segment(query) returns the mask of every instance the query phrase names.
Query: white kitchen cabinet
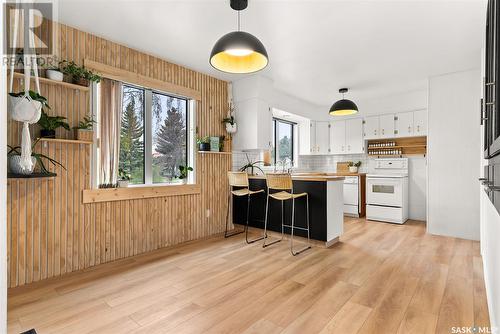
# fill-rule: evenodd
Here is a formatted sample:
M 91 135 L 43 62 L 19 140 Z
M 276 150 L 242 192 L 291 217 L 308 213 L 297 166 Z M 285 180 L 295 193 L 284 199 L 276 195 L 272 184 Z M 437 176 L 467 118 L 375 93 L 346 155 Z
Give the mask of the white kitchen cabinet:
M 396 137 L 409 137 L 413 136 L 414 130 L 414 113 L 412 112 L 402 112 L 404 113 L 400 113 L 396 114 L 395 119 L 396 117 L 395 124 L 396 124 L 395 133 Z
M 233 147 L 237 150 L 266 150 L 271 147 L 272 139 L 272 112 L 268 103 L 263 100 L 256 98 L 252 98 L 236 103 L 236 118 L 238 122 L 238 130 L 233 137 Z
M 330 129 L 329 122 L 322 122 L 318 121 L 317 123 L 316 121 L 315 134 L 316 154 L 322 155 L 329 154 L 330 152 Z
M 364 153 L 363 125 L 363 121 L 360 117 L 356 119 L 350 119 L 345 121 L 345 138 L 347 153 L 350 154 L 355 154 Z
M 379 116 L 374 116 L 370 117 L 366 117 L 364 120 L 364 139 L 376 139 L 380 138 L 379 135 Z
M 427 110 L 419 110 L 414 112 L 414 136 L 423 136 L 427 135 Z
M 386 115 L 382 115 L 381 114 L 379 123 L 380 133 L 379 138 L 394 138 L 395 136 L 395 124 L 394 115 L 392 114 L 388 114 Z
M 329 124 L 331 125 L 330 130 L 330 146 L 332 154 L 346 154 L 346 121 L 334 121 Z

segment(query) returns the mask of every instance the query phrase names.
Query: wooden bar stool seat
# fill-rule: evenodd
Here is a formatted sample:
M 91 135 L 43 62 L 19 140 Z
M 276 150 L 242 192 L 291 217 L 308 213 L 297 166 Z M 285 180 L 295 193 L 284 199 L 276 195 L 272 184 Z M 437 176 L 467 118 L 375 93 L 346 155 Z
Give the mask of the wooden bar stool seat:
M 228 206 L 226 218 L 225 238 L 226 238 L 245 232 L 245 239 L 248 244 L 261 240 L 265 237 L 264 236 L 251 240 L 248 239 L 248 231 L 250 208 L 250 204 L 252 196 L 259 194 L 265 193 L 265 189 L 255 190 L 250 190 L 249 187 L 248 174 L 245 172 L 228 172 L 228 176 L 229 186 L 230 190 L 228 198 Z M 229 218 L 230 206 L 232 202 L 232 196 L 240 197 L 247 196 L 247 213 L 245 229 L 242 231 L 237 231 L 232 233 L 228 233 L 228 226 Z M 240 189 L 234 189 L 235 187 Z
M 266 182 L 268 190 L 268 194 L 266 202 L 266 212 L 264 228 L 263 245 L 264 248 L 283 240 L 284 236 L 284 227 L 288 227 L 291 231 L 290 244 L 290 250 L 293 256 L 297 255 L 311 248 L 310 239 L 309 208 L 309 198 L 308 193 L 294 193 L 292 179 L 290 174 L 266 174 Z M 269 200 L 270 198 L 281 202 L 281 238 L 268 243 L 266 243 L 267 237 L 267 227 L 269 207 Z M 299 198 L 305 198 L 306 202 L 306 216 L 307 228 L 299 227 L 294 225 L 295 207 L 295 200 Z M 307 231 L 308 245 L 296 251 L 293 244 L 294 236 L 294 229 L 304 230 Z M 288 200 L 292 200 L 292 212 L 291 225 L 284 224 L 284 202 Z

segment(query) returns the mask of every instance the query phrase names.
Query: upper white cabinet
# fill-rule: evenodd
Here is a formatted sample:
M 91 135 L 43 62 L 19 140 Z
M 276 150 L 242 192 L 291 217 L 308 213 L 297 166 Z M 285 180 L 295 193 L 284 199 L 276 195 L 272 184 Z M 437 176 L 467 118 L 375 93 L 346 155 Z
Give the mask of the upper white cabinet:
M 308 122 L 304 122 L 299 124 L 299 134 L 300 146 L 299 151 L 301 155 L 322 155 L 330 153 L 330 135 L 329 122 L 315 121 Z
M 240 102 L 236 102 L 236 118 L 238 122 L 238 130 L 233 137 L 233 147 L 237 150 L 266 150 L 271 147 L 272 139 L 272 112 L 270 107 L 264 100 L 253 98 Z
M 324 155 L 325 154 L 329 154 L 330 152 L 330 129 L 329 122 L 315 122 L 316 124 L 315 134 L 316 154 Z
M 332 154 L 356 154 L 363 153 L 364 149 L 363 128 L 363 121 L 360 119 L 351 119 L 343 121 L 335 121 L 331 122 L 330 133 L 330 146 Z
M 330 123 L 331 124 L 330 131 L 330 146 L 332 154 L 346 154 L 346 121 L 335 121 Z
M 346 139 L 347 153 L 351 154 L 364 153 L 363 125 L 363 121 L 360 117 L 359 119 L 351 119 L 345 121 L 346 125 Z
M 388 114 L 386 115 L 382 115 L 380 116 L 379 131 L 380 133 L 379 138 L 393 138 L 395 134 L 394 132 L 395 126 L 394 114 Z
M 414 126 L 414 113 L 412 112 L 403 112 L 405 113 L 400 113 L 396 114 L 395 119 L 396 117 L 395 124 L 396 124 L 395 133 L 396 137 L 408 137 L 413 136 Z
M 415 136 L 423 136 L 427 135 L 427 111 L 425 110 L 419 110 L 414 112 L 414 130 L 413 132 Z
M 379 127 L 380 121 L 380 117 L 378 116 L 373 116 L 371 117 L 366 117 L 364 120 L 364 138 L 367 139 L 378 139 L 380 135 Z

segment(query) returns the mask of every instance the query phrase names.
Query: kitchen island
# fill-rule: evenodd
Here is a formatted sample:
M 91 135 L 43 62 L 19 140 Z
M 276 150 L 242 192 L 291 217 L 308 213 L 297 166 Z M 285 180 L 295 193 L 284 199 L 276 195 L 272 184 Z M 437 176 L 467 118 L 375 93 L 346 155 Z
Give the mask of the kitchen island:
M 343 185 L 344 177 L 312 174 L 292 175 L 293 184 L 295 193 L 307 192 L 309 197 L 310 238 L 322 242 L 328 247 L 337 242 L 343 231 Z M 250 213 L 249 226 L 263 229 L 264 225 L 267 190 L 265 176 L 249 176 L 250 190 L 264 189 L 266 192 L 253 197 L 250 206 Z M 269 199 L 268 229 L 272 231 L 281 232 L 281 202 Z M 246 220 L 247 198 L 235 197 L 233 201 L 233 223 L 244 225 Z M 306 227 L 306 202 L 304 197 L 295 200 L 295 226 Z M 285 224 L 291 224 L 291 214 L 292 200 L 284 201 L 284 214 Z M 307 231 L 296 229 L 293 235 L 307 237 Z M 290 228 L 285 228 L 285 233 L 290 234 Z

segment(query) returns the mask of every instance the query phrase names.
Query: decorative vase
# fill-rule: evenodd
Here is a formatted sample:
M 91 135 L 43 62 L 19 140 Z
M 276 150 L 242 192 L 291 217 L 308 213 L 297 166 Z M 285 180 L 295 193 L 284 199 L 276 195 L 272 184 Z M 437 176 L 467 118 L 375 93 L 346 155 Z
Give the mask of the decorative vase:
M 127 188 L 129 185 L 129 180 L 118 180 L 117 183 L 118 183 L 118 187 L 121 188 Z
M 62 82 L 64 78 L 64 74 L 58 70 L 52 69 L 47 69 L 46 72 L 47 78 L 52 80 Z
M 232 124 L 230 123 L 226 123 L 226 131 L 231 134 L 237 132 L 237 125 L 236 123 Z
M 35 167 L 37 161 L 35 157 L 31 157 L 32 164 L 32 168 L 30 169 L 25 169 L 21 167 L 21 156 L 19 155 L 10 155 L 9 158 L 9 168 L 12 173 L 19 174 L 27 175 L 32 174 Z
M 200 143 L 199 146 L 199 151 L 210 151 L 210 143 Z
M 354 166 L 350 166 L 349 168 L 349 172 L 352 173 L 357 173 L 358 171 L 358 167 Z
M 74 129 L 75 133 L 75 137 L 77 140 L 86 141 L 93 141 L 93 130 L 81 129 Z
M 40 129 L 40 137 L 43 138 L 55 138 L 55 130 Z

